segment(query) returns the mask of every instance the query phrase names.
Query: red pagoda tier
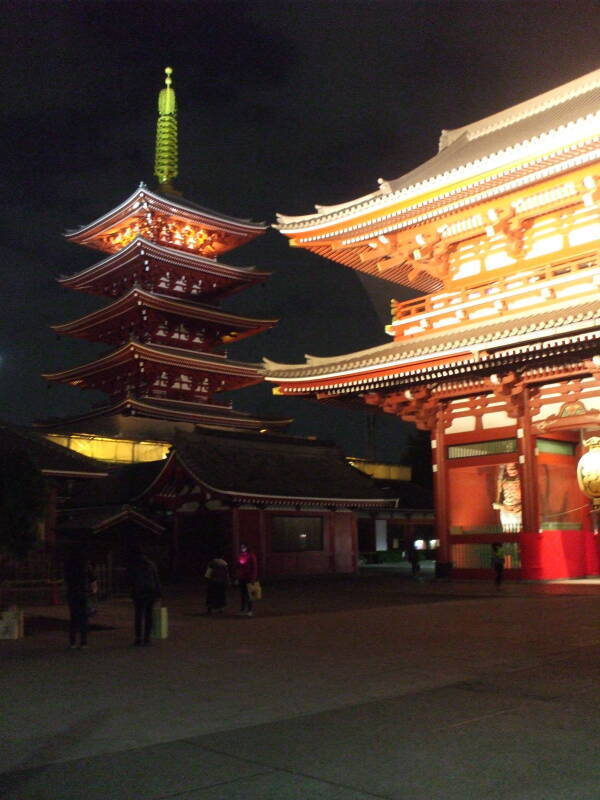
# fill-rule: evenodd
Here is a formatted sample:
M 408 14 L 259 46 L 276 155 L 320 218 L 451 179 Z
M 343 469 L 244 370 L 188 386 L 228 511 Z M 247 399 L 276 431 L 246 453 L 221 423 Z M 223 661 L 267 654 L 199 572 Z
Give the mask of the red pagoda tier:
M 52 326 L 54 332 L 94 341 L 105 342 L 109 344 L 119 344 L 130 338 L 149 343 L 174 346 L 192 350 L 200 350 L 239 340 L 271 328 L 276 320 L 260 320 L 229 314 L 212 307 L 166 297 L 135 287 L 110 305 L 71 322 Z
M 60 285 L 91 294 L 112 297 L 120 296 L 134 286 L 172 297 L 180 297 L 187 293 L 194 299 L 201 295 L 204 303 L 215 303 L 223 295 L 230 295 L 266 280 L 271 274 L 248 268 L 228 266 L 190 252 L 179 251 L 156 243 L 140 236 L 116 253 L 93 266 L 73 275 L 59 278 Z
M 58 279 L 64 287 L 110 298 L 110 304 L 79 319 L 52 326 L 55 332 L 109 345 L 113 350 L 90 362 L 43 376 L 48 380 L 107 393 L 111 403 L 75 418 L 42 422 L 44 429 L 67 435 L 69 447 L 74 437 L 106 436 L 170 442 L 176 430 L 192 430 L 198 425 L 221 428 L 259 431 L 285 428 L 291 420 L 264 419 L 234 411 L 229 403 L 217 403 L 214 395 L 262 382 L 264 367 L 228 360 L 224 345 L 270 329 L 277 321 L 238 316 L 220 309 L 220 302 L 228 296 L 265 280 L 269 273 L 217 263 L 216 257 L 265 233 L 267 225 L 226 216 L 185 201 L 170 183 L 177 173 L 175 98 L 168 69 L 166 87 L 160 94 L 156 170 L 162 191 L 151 191 L 143 184 L 118 206 L 91 223 L 65 235 L 68 240 L 111 254 L 78 274 Z M 132 424 L 128 417 L 143 417 L 143 425 Z
M 74 231 L 67 232 L 65 236 L 70 241 L 109 253 L 117 253 L 138 237 L 179 250 L 213 258 L 234 249 L 264 233 L 268 225 L 237 219 L 202 208 L 174 194 L 166 196 L 151 191 L 142 183 L 134 193 L 116 208 L 94 221 Z

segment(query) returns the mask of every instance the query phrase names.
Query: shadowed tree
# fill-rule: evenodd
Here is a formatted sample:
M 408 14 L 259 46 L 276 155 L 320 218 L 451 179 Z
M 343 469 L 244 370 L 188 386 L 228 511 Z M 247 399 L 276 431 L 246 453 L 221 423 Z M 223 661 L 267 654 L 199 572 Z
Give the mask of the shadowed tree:
M 415 426 L 409 433 L 408 441 L 402 453 L 402 462 L 411 466 L 412 474 L 412 480 L 420 486 L 427 489 L 431 489 L 433 485 L 433 478 L 431 444 L 431 440 L 429 431 L 418 430 Z
M 0 468 L 0 554 L 12 558 L 25 558 L 35 545 L 38 527 L 45 514 L 47 498 L 47 492 L 44 478 L 40 470 L 25 453 L 16 451 L 1 461 Z

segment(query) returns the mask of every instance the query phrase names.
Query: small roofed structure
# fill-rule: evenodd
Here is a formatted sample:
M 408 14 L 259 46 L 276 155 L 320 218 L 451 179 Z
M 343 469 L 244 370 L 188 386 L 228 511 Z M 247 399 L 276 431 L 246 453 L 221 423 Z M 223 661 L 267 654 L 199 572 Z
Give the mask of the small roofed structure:
M 46 487 L 46 507 L 44 519 L 38 529 L 38 546 L 23 559 L 0 558 L 0 582 L 2 586 L 2 602 L 21 602 L 26 598 L 28 602 L 58 602 L 62 573 L 62 569 L 56 558 L 57 533 L 56 521 L 61 509 L 74 491 L 87 484 L 97 483 L 108 476 L 106 465 L 50 441 L 32 429 L 1 421 L 0 426 L 0 460 L 10 469 L 17 455 L 24 456 L 43 474 Z
M 166 536 L 166 527 L 160 515 L 133 504 L 133 499 L 141 493 L 164 466 L 165 461 L 156 461 L 130 464 L 112 469 L 103 480 L 80 488 L 59 511 L 57 521 L 58 546 L 66 546 L 73 541 L 84 542 L 89 556 L 95 563 L 103 595 L 126 593 L 129 589 L 129 568 L 132 556 L 140 551 L 145 552 L 164 564 L 168 562 L 168 540 Z

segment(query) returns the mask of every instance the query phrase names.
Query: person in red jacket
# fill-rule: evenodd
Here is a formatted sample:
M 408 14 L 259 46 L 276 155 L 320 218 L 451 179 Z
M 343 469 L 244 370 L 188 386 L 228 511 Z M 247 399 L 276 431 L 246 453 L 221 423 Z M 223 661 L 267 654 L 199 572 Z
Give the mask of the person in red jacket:
M 248 588 L 248 584 L 256 581 L 258 576 L 257 571 L 257 561 L 255 556 L 248 548 L 246 544 L 241 544 L 236 566 L 236 576 L 240 589 L 241 607 L 240 614 L 247 616 L 253 616 L 253 603 Z

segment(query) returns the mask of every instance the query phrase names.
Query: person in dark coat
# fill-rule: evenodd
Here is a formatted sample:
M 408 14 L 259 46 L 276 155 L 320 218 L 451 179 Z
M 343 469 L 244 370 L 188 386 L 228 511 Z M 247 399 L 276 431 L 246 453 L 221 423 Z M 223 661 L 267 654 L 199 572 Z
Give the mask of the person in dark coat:
M 492 548 L 491 565 L 495 573 L 494 580 L 496 588 L 500 589 L 503 581 L 505 562 L 504 552 L 501 543 L 493 543 Z
M 150 636 L 152 628 L 152 622 L 153 608 L 156 601 L 162 594 L 158 572 L 156 564 L 144 554 L 140 553 L 133 557 L 131 567 L 131 594 L 134 605 L 134 623 L 135 637 L 134 644 L 137 646 L 150 644 Z
M 418 578 L 420 573 L 420 561 L 419 552 L 416 547 L 414 540 L 410 545 L 408 549 L 407 557 L 411 565 L 411 572 L 413 578 Z
M 220 554 L 209 561 L 205 574 L 208 583 L 207 588 L 206 604 L 207 614 L 211 614 L 213 610 L 222 613 L 227 603 L 226 599 L 227 587 L 229 583 L 229 569 L 227 563 Z
M 97 583 L 93 569 L 81 547 L 76 547 L 68 554 L 65 564 L 65 573 L 66 595 L 70 613 L 69 626 L 69 646 L 74 650 L 78 645 L 81 650 L 87 647 L 88 627 L 88 612 L 90 600 L 97 592 Z M 76 644 L 79 637 L 79 645 Z
M 258 577 L 257 562 L 256 557 L 248 548 L 246 544 L 241 544 L 236 566 L 236 576 L 240 589 L 240 593 L 241 607 L 240 614 L 246 616 L 253 616 L 253 602 L 248 587 L 248 583 L 254 583 Z

